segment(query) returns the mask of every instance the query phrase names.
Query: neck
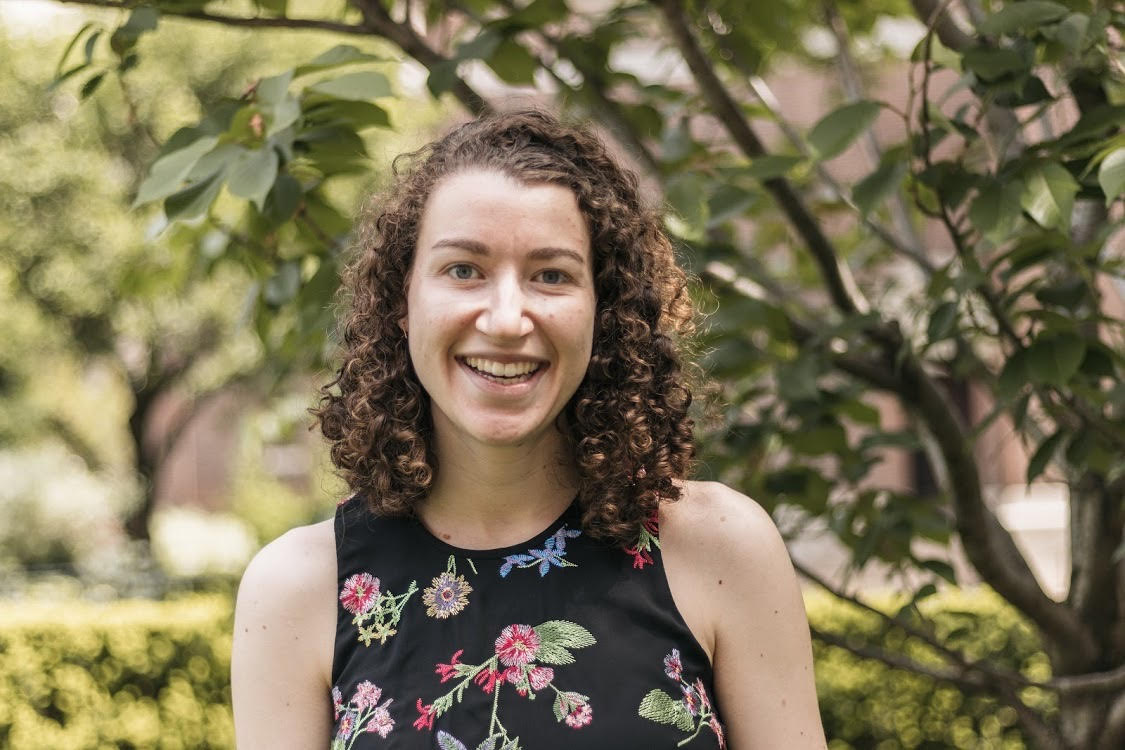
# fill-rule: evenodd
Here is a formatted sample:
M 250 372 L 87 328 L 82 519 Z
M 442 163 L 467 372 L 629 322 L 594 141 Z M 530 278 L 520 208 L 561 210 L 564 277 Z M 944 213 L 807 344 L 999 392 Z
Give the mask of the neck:
M 456 545 L 471 548 L 492 548 L 517 543 L 540 531 L 568 506 L 578 488 L 578 478 L 564 435 L 552 429 L 538 441 L 516 446 L 492 446 L 443 438 L 439 431 L 434 437 L 438 461 L 438 471 L 430 491 L 418 508 L 420 519 L 436 535 Z

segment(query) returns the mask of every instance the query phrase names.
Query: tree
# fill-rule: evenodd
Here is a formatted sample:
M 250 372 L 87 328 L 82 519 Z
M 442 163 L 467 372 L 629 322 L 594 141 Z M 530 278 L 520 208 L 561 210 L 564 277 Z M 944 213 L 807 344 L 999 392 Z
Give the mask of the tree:
M 278 313 L 297 316 L 274 346 L 318 351 L 347 223 L 324 191 L 336 175 L 365 167 L 362 130 L 388 125 L 383 105 L 396 95 L 378 52 L 387 42 L 426 71 L 428 90 L 478 114 L 498 105 L 479 89 L 484 65 L 508 85 L 549 87 L 566 113 L 600 122 L 674 207 L 668 222 L 719 305 L 706 345 L 729 409 L 707 440 L 707 461 L 718 475 L 764 502 L 821 518 L 850 549 L 857 569 L 876 559 L 922 576 L 909 605 L 884 620 L 941 653 L 943 667 L 922 665 L 818 631 L 815 637 L 992 697 L 1015 710 L 1025 738 L 1042 748 L 1116 748 L 1125 744 L 1125 505 L 1124 322 L 1110 305 L 1122 284 L 1122 252 L 1113 249 L 1125 191 L 1125 94 L 1121 8 L 1079 2 L 893 3 L 790 2 L 765 12 L 737 0 L 608 3 L 577 13 L 562 0 L 351 1 L 335 16 L 304 15 L 276 0 L 247 7 L 225 2 L 60 0 L 125 10 L 109 39 L 110 69 L 128 78 L 138 58 L 137 38 L 173 17 L 248 29 L 313 29 L 340 34 L 341 43 L 303 64 L 267 78 L 168 139 L 140 188 L 138 202 L 160 201 L 171 222 L 205 216 L 223 189 L 245 202 L 223 253 L 244 253 L 237 236 L 249 237 L 251 263 L 261 278 L 259 327 L 266 333 Z M 1048 472 L 1070 486 L 1072 571 L 1066 601 L 1048 598 L 986 500 L 975 442 L 987 424 L 1008 423 L 1029 449 L 1028 482 Z M 1037 627 L 1055 675 L 1046 682 L 972 658 L 936 633 L 915 605 L 954 573 L 944 560 L 918 558 L 910 542 L 921 537 L 946 546 L 956 536 L 979 576 Z M 762 78 L 781 50 L 796 50 L 813 26 L 831 33 L 836 49 L 827 68 L 839 78 L 843 102 L 803 134 L 783 118 Z M 912 12 L 925 28 L 909 65 L 912 99 L 900 108 L 867 93 L 853 37 L 870 31 L 880 16 Z M 870 471 L 890 446 L 917 450 L 936 481 L 932 493 L 909 493 L 871 485 Z M 861 138 L 878 160 L 870 174 L 848 186 L 826 165 Z M 105 70 L 89 63 L 100 42 L 86 29 L 74 39 L 88 54 L 64 74 L 96 87 Z M 639 49 L 647 61 L 671 58 L 690 75 L 670 83 L 624 62 Z M 908 416 L 908 429 L 886 429 L 869 402 L 873 392 L 895 400 Z M 972 387 L 994 407 L 984 420 L 969 419 L 954 397 Z M 901 142 L 880 145 L 869 133 L 876 119 L 900 124 Z M 766 122 L 779 127 L 789 140 L 769 147 L 760 132 Z M 923 240 L 923 219 L 943 229 L 941 241 Z M 898 284 L 908 273 L 923 280 L 915 289 Z

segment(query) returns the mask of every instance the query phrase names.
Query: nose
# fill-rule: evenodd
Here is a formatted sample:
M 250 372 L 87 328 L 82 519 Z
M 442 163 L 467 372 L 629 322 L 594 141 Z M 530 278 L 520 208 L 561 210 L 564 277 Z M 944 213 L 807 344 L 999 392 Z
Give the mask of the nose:
M 497 281 L 489 297 L 488 305 L 477 318 L 476 327 L 482 333 L 494 339 L 514 339 L 524 337 L 532 331 L 533 326 L 526 309 L 526 299 L 518 281 L 511 279 L 502 279 Z

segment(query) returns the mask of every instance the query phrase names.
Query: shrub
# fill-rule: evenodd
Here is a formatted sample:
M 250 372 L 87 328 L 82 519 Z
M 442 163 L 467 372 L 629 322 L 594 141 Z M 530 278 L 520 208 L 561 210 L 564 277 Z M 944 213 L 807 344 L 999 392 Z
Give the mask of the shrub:
M 193 595 L 165 602 L 128 600 L 105 604 L 78 602 L 11 602 L 0 605 L 0 746 L 16 750 L 110 748 L 231 748 L 235 744 L 230 710 L 229 667 L 232 610 L 230 597 L 218 595 Z
M 845 649 L 814 642 L 818 696 L 830 750 L 934 750 L 952 748 L 1019 750 L 1027 747 L 1017 726 L 1015 710 L 984 694 L 969 694 L 947 683 L 855 656 Z M 961 650 L 969 660 L 988 659 L 995 665 L 1011 668 L 1038 682 L 1050 678 L 1049 663 L 1032 628 L 1013 608 L 988 589 L 950 591 L 927 598 L 919 605 L 943 642 Z M 935 666 L 947 663 L 932 648 L 898 628 L 884 629 L 884 620 L 876 615 L 823 595 L 806 595 L 806 609 L 813 628 L 843 635 L 851 645 L 864 644 L 907 655 L 919 662 Z M 1053 696 L 1036 689 L 1026 689 L 1020 694 L 1024 701 L 1050 715 L 1054 710 Z M 884 599 L 879 610 L 894 613 L 902 603 Z

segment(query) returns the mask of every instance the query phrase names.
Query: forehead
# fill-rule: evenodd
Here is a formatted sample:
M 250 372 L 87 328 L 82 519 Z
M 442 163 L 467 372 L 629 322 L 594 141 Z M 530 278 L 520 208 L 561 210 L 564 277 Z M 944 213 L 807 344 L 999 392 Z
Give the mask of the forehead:
M 469 236 L 491 246 L 529 245 L 536 246 L 564 244 L 585 253 L 589 253 L 589 235 L 586 220 L 581 211 L 574 192 L 561 185 L 537 182 L 524 182 L 495 171 L 472 170 L 455 173 L 441 180 L 435 187 L 425 205 L 418 237 L 418 250 L 424 251 L 436 242 L 449 236 Z

